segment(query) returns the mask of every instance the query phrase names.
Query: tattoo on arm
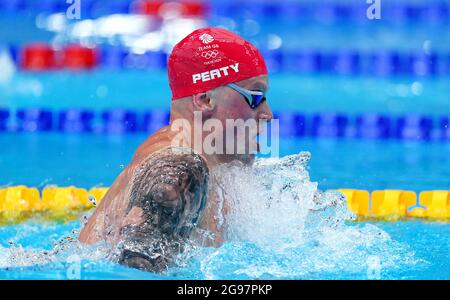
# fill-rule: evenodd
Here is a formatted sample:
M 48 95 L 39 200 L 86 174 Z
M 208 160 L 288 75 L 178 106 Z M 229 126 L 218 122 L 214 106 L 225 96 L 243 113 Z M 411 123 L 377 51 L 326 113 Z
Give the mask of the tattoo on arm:
M 188 238 L 192 230 L 196 226 L 200 219 L 206 203 L 208 187 L 208 169 L 205 161 L 198 155 L 191 153 L 176 153 L 169 149 L 154 154 L 137 168 L 134 175 L 127 212 L 134 207 L 140 207 L 143 212 L 144 223 L 136 225 L 127 225 L 121 229 L 122 253 L 119 262 L 129 266 L 150 271 L 160 272 L 167 267 L 173 255 L 182 251 L 182 245 Z

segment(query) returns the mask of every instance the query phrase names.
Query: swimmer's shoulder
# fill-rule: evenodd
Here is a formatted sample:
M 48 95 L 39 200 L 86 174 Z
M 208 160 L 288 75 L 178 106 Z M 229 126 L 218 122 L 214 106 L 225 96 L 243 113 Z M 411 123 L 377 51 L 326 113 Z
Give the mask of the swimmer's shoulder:
M 140 206 L 149 199 L 159 202 L 167 202 L 176 201 L 184 197 L 199 197 L 203 198 L 207 193 L 209 177 L 209 170 L 206 162 L 203 157 L 195 153 L 191 148 L 171 147 L 166 147 L 152 153 L 136 165 L 133 171 L 130 195 L 130 207 L 136 205 Z
M 137 177 L 141 174 L 149 171 L 156 172 L 162 172 L 160 173 L 170 175 L 165 171 L 170 171 L 177 170 L 179 176 L 186 172 L 192 175 L 203 174 L 209 174 L 209 169 L 206 161 L 202 156 L 194 152 L 191 148 L 167 146 L 152 152 L 138 162 L 133 172 L 133 178 Z
M 172 139 L 170 135 L 170 132 L 167 126 L 160 129 L 147 138 L 136 150 L 133 156 L 133 162 L 139 162 L 144 159 L 148 157 L 153 153 L 163 150 L 167 148 L 170 148 Z

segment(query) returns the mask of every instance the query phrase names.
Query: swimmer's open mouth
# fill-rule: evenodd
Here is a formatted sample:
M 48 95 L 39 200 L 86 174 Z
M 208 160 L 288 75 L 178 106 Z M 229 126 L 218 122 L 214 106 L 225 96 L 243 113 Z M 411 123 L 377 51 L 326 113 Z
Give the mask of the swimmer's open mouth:
M 252 141 L 254 141 L 254 145 L 256 146 L 256 149 L 255 149 L 258 154 L 260 151 L 260 142 L 259 144 L 258 139 L 259 133 L 255 135 L 251 140 Z
M 259 135 L 267 130 L 267 126 L 269 122 L 265 120 L 264 121 L 265 126 L 258 126 L 257 132 L 256 133 L 254 137 L 253 137 L 255 141 L 256 145 L 256 151 L 259 152 L 260 152 L 260 143 L 258 141 Z

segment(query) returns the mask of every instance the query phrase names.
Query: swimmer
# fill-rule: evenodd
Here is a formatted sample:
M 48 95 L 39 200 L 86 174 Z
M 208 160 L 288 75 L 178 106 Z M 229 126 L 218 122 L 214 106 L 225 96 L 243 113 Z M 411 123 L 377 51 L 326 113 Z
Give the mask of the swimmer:
M 216 166 L 238 160 L 245 164 L 252 164 L 256 150 L 250 146 L 260 132 L 249 132 L 233 135 L 235 145 L 244 138 L 245 150 L 209 154 L 205 151 L 197 151 L 192 142 L 195 114 L 201 114 L 203 124 L 213 119 L 225 124 L 227 119 L 255 120 L 258 124 L 269 122 L 273 116 L 265 97 L 268 87 L 267 67 L 258 49 L 232 32 L 217 28 L 202 28 L 194 31 L 174 46 L 168 61 L 168 75 L 172 96 L 169 125 L 158 130 L 139 146 L 130 163 L 116 179 L 101 202 L 80 232 L 79 241 L 89 244 L 105 241 L 119 250 L 119 263 L 146 271 L 161 272 L 170 267 L 172 257 L 181 251 L 184 243 L 193 237 L 194 227 L 209 232 L 213 235 L 208 245 L 219 246 L 223 241 L 223 225 L 219 225 L 216 216 L 219 210 L 226 210 L 226 205 L 219 206 L 210 173 Z M 171 126 L 183 119 L 180 136 L 180 130 L 174 131 Z M 174 146 L 173 140 L 178 138 L 181 146 Z M 204 131 L 201 137 L 206 138 Z

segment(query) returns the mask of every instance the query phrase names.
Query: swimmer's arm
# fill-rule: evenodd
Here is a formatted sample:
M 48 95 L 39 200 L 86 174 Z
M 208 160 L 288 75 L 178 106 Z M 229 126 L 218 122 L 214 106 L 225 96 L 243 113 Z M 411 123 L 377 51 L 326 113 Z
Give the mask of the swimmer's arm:
M 140 220 L 138 221 L 127 221 L 121 229 L 121 237 L 123 248 L 118 261 L 122 264 L 149 271 L 159 272 L 167 268 L 174 253 L 179 251 L 180 243 L 189 238 L 190 233 L 200 219 L 206 203 L 208 180 L 208 169 L 205 162 L 200 156 L 192 154 L 175 154 L 168 150 L 156 154 L 139 165 L 136 169 L 130 194 L 126 220 Z
M 106 212 L 113 202 L 118 202 L 120 196 L 122 192 L 125 188 L 129 177 L 129 169 L 127 168 L 121 172 L 110 187 L 100 203 L 95 209 L 93 213 L 89 218 L 85 226 L 81 229 L 80 234 L 78 238 L 82 243 L 92 244 L 104 239 L 105 239 L 105 216 Z

